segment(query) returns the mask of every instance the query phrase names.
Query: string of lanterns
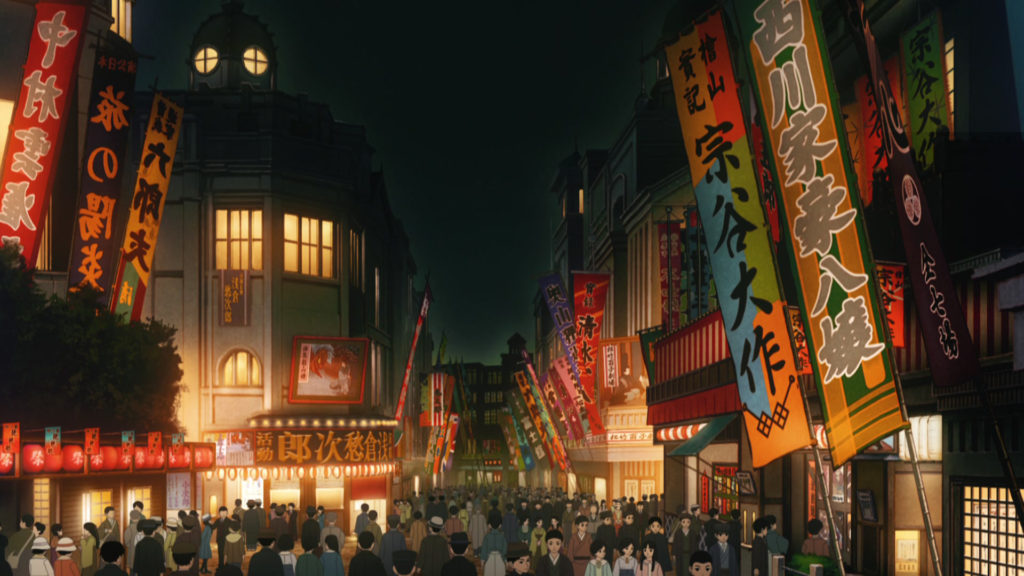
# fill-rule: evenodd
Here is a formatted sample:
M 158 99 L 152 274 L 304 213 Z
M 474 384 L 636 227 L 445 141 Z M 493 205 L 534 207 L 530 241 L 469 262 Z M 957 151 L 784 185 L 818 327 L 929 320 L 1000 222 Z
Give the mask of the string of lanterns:
M 325 480 L 332 479 L 341 479 L 349 477 L 369 477 L 395 473 L 396 468 L 395 463 L 379 463 L 375 464 L 362 464 L 323 466 L 244 467 L 220 467 L 215 470 L 209 470 L 204 473 L 207 480 L 213 480 L 216 476 L 217 480 L 233 480 L 239 479 L 253 481 L 257 479 L 268 480 L 284 480 L 312 478 Z

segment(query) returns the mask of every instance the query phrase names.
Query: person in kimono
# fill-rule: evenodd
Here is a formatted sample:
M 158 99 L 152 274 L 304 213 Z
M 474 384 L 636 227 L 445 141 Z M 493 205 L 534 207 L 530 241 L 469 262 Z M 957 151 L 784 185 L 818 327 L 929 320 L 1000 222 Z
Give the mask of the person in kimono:
M 592 559 L 587 564 L 584 576 L 612 576 L 611 564 L 607 560 L 607 546 L 602 540 L 594 540 L 590 546 Z
M 550 530 L 545 535 L 545 542 L 546 552 L 541 558 L 536 569 L 536 576 L 573 576 L 573 565 L 569 558 L 562 553 L 563 534 L 557 530 Z
M 433 516 L 428 524 L 430 534 L 422 541 L 418 556 L 417 564 L 421 572 L 421 576 L 440 576 L 443 566 L 451 558 L 447 540 L 440 534 L 445 521 L 439 516 Z
M 392 576 L 393 570 L 393 556 L 395 552 L 406 549 L 406 539 L 399 529 L 400 517 L 397 513 L 388 516 L 387 521 L 389 530 L 382 538 L 380 549 L 381 560 L 388 576 Z
M 419 553 L 423 539 L 427 537 L 427 524 L 423 519 L 421 510 L 414 510 L 412 517 L 413 519 L 409 527 L 410 538 L 409 549 Z
M 373 549 L 375 545 L 374 535 L 370 531 L 366 530 L 358 535 L 358 551 L 351 561 L 348 572 L 354 576 L 387 576 L 382 562 L 378 555 L 373 553 Z
M 568 541 L 565 545 L 565 553 L 573 566 L 573 572 L 574 576 L 584 576 L 587 570 L 587 566 L 592 558 L 590 547 L 592 543 L 592 539 L 589 531 L 589 521 L 586 516 L 580 515 L 575 518 L 574 524 L 575 530 L 569 537 Z
M 323 544 L 323 553 L 320 558 L 323 576 L 345 576 L 345 572 L 340 550 L 340 544 L 338 536 L 334 534 L 327 534 Z
M 259 551 L 253 555 L 249 562 L 247 576 L 282 576 L 284 573 L 284 566 L 280 555 L 273 549 L 276 539 L 274 532 L 268 527 L 264 527 L 258 533 L 258 537 L 257 541 L 261 547 Z

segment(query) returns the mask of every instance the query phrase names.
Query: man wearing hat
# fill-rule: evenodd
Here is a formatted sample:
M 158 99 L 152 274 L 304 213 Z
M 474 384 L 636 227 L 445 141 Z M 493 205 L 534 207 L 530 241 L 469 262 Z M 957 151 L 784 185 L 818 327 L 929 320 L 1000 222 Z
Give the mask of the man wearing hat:
M 669 540 L 672 547 L 672 551 L 675 558 L 676 569 L 677 573 L 682 572 L 683 568 L 690 565 L 690 558 L 694 552 L 699 551 L 700 537 L 699 530 L 693 526 L 693 516 L 689 513 L 684 512 L 681 516 Z
M 372 552 L 375 542 L 373 534 L 367 530 L 365 530 L 359 534 L 357 541 L 359 550 L 352 560 L 350 564 L 348 573 L 354 576 L 388 576 L 381 559 Z
M 558 530 L 549 530 L 545 536 L 547 550 L 547 554 L 542 556 L 537 567 L 536 576 L 573 576 L 573 566 L 569 558 L 561 553 L 563 538 L 562 533 Z
M 447 541 L 440 534 L 445 521 L 439 516 L 435 516 L 430 519 L 428 526 L 430 533 L 421 543 L 418 560 L 418 566 L 423 576 L 440 576 L 443 566 L 450 558 L 450 554 Z
M 132 566 L 134 558 L 134 551 L 135 545 L 139 531 L 138 524 L 143 518 L 141 511 L 133 507 L 129 515 L 129 523 L 124 532 L 124 544 L 126 548 L 125 556 L 126 560 L 126 566 Z
M 326 549 L 326 536 L 333 535 L 337 538 L 339 543 L 343 543 L 345 540 L 344 534 L 341 528 L 336 525 L 338 514 L 333 511 L 326 513 L 325 517 L 326 521 L 326 525 L 320 535 L 321 545 L 325 551 Z
M 510 574 L 519 576 L 530 575 L 531 558 L 528 546 L 524 543 L 520 542 L 516 542 L 508 545 L 507 561 L 511 564 L 512 569 Z
M 57 541 L 56 551 L 58 555 L 56 560 L 53 565 L 55 576 L 80 576 L 80 571 L 77 565 L 72 559 L 71 555 L 76 549 L 74 542 L 70 537 L 62 537 Z
M 186 576 L 192 574 L 192 566 L 196 563 L 194 561 L 197 551 L 196 547 L 190 540 L 177 540 L 172 550 L 172 556 L 177 569 L 171 575 L 182 576 Z
M 163 573 L 165 561 L 162 543 L 158 542 L 154 536 L 155 531 L 159 525 L 155 518 L 140 520 L 138 527 L 143 537 L 134 545 L 133 562 L 128 567 L 132 574 L 139 576 L 158 576 Z
M 466 532 L 457 532 L 452 534 L 449 546 L 452 556 L 442 567 L 441 576 L 477 576 L 477 572 L 475 567 L 465 556 L 470 544 L 469 537 Z
M 274 531 L 269 527 L 264 527 L 258 531 L 258 542 L 261 547 L 259 551 L 251 557 L 248 569 L 247 576 L 281 576 L 284 572 L 283 563 L 279 554 L 273 550 L 272 546 L 274 545 L 276 538 Z
M 178 535 L 179 521 L 178 517 L 174 514 L 168 514 L 165 524 L 167 532 L 163 544 L 165 563 L 165 568 L 173 572 L 177 570 L 177 566 L 173 563 L 173 547 L 177 540 Z
M 392 559 L 393 563 L 393 568 L 395 576 L 412 576 L 416 569 L 417 552 L 410 550 L 400 550 L 395 552 Z
M 176 542 L 182 542 L 190 546 L 193 551 L 193 557 L 196 556 L 201 545 L 201 531 L 198 518 L 190 514 L 186 514 L 180 519 L 179 532 Z M 190 565 L 189 572 L 194 575 L 199 575 L 199 563 L 195 562 Z
M 260 518 L 261 512 L 256 509 L 256 504 L 254 500 L 249 500 L 245 503 L 247 508 L 242 518 L 242 526 L 245 537 L 247 550 L 251 551 L 256 549 L 259 534 L 262 522 Z
M 392 514 L 387 517 L 388 532 L 383 535 L 380 549 L 382 562 L 385 568 L 386 573 L 391 576 L 393 565 L 393 556 L 394 552 L 406 549 L 406 543 L 405 536 L 399 531 L 400 515 L 396 514 Z

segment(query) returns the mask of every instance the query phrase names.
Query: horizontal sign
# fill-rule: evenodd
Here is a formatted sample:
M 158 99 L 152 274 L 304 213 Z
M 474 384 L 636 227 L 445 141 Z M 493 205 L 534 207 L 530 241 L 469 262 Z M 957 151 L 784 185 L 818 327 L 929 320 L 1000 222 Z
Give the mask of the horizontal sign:
M 277 430 L 255 432 L 255 454 L 254 460 L 256 465 L 323 465 L 383 462 L 393 460 L 393 444 L 391 431 L 375 431 L 344 429 L 308 431 Z

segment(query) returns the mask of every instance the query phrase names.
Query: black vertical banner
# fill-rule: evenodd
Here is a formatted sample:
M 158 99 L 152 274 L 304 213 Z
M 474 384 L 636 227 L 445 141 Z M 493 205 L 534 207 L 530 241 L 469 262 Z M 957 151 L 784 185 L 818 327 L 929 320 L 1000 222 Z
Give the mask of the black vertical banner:
M 116 227 L 121 181 L 126 161 L 125 157 L 137 63 L 135 52 L 131 45 L 115 34 L 107 32 L 102 35 L 97 51 L 93 74 L 83 157 L 82 179 L 77 207 L 69 272 L 69 292 L 86 287 L 97 289 L 102 303 L 108 300 L 116 269 L 121 239 Z
M 864 12 L 863 0 L 847 0 L 847 14 L 853 30 L 853 40 L 867 60 L 876 99 L 882 132 L 882 147 L 888 160 L 890 180 L 895 195 L 899 222 L 920 323 L 935 387 L 956 385 L 972 378 L 979 372 L 978 358 L 948 268 L 933 222 L 911 149 L 910 142 L 873 36 Z

